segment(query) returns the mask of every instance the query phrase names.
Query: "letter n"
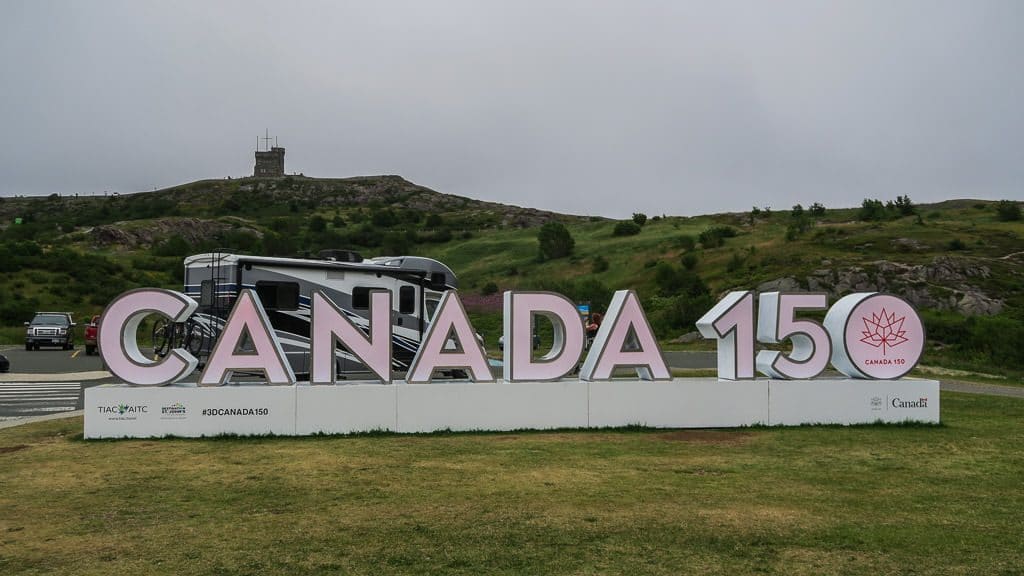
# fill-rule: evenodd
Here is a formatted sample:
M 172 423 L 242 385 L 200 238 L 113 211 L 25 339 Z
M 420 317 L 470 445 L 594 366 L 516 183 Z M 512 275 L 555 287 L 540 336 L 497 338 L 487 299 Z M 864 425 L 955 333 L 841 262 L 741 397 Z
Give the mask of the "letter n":
M 370 295 L 370 305 L 369 338 L 321 291 L 314 292 L 311 309 L 311 355 L 312 359 L 311 384 L 333 384 L 336 380 L 335 348 L 338 341 L 354 355 L 381 381 L 386 384 L 391 382 L 392 344 L 392 328 L 391 319 L 392 297 L 390 290 L 371 290 Z

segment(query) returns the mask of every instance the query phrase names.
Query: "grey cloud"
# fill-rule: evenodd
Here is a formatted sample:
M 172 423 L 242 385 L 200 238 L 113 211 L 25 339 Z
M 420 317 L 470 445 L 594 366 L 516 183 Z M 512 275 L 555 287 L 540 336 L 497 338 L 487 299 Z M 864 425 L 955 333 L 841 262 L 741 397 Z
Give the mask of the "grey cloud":
M 13 2 L 3 7 L 0 107 L 0 195 L 147 190 L 197 179 L 250 174 L 255 137 L 267 126 L 288 147 L 287 170 L 332 177 L 393 172 L 442 192 L 561 211 L 621 217 L 633 212 L 690 214 L 819 201 L 831 206 L 854 206 L 865 196 L 887 198 L 906 193 L 919 202 L 955 197 L 1024 198 L 1024 117 L 1018 108 L 1024 94 L 1024 7 L 1018 2 L 725 2 L 468 2 L 270 3 Z

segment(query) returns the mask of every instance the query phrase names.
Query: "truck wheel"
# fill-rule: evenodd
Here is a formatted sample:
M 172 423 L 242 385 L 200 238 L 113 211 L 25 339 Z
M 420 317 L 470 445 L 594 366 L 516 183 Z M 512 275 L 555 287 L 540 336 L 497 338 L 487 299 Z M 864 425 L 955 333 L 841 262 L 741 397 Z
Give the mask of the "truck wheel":
M 87 345 L 86 348 L 86 355 L 89 356 L 94 355 L 96 350 L 96 347 Z
M 32 345 L 28 343 L 26 343 L 25 346 L 25 350 L 27 351 L 31 351 L 32 349 Z

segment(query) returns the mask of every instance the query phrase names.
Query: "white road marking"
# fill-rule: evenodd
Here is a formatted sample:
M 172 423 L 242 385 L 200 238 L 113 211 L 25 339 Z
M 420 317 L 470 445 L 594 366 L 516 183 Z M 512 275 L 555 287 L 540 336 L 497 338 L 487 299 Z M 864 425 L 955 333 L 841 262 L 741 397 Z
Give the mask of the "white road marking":
M 80 397 L 81 383 L 0 383 L 0 411 L 6 415 L 13 414 L 25 415 L 71 411 L 75 409 Z

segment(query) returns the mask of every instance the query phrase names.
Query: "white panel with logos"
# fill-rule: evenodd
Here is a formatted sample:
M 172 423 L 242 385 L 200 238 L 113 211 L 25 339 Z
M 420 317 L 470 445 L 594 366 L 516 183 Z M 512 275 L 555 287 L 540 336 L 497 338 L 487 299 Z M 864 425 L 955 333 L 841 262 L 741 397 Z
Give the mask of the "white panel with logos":
M 832 424 L 856 424 L 880 422 L 892 423 L 909 421 L 939 423 L 939 381 L 913 379 L 885 380 L 822 379 L 818 380 L 771 380 L 770 385 L 769 413 L 771 425 Z
M 295 386 L 245 386 L 197 387 L 193 385 L 174 385 L 159 387 L 137 387 L 125 385 L 103 385 L 85 389 L 85 438 L 153 437 L 171 436 L 194 437 L 231 434 L 242 435 L 295 435 Z
M 839 379 L 795 380 L 720 380 L 709 378 L 679 378 L 669 381 L 616 380 L 599 382 L 568 380 L 554 382 L 488 383 L 456 382 L 425 384 L 356 383 L 320 386 L 246 386 L 198 387 L 189 384 L 158 387 L 107 385 L 85 389 L 85 438 L 182 436 L 343 434 L 369 431 L 428 432 L 443 430 L 507 431 L 525 429 L 594 428 L 640 425 L 655 428 L 709 428 L 757 425 L 854 424 L 913 421 L 939 423 L 939 382 L 910 379 L 888 381 Z

